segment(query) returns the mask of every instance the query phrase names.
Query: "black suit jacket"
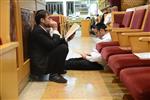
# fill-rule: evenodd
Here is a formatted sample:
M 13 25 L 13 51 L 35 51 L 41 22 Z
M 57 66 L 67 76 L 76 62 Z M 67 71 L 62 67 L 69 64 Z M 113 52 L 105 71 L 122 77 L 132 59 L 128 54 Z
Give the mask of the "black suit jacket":
M 67 44 L 65 40 L 65 39 L 59 37 L 61 36 L 54 34 L 52 38 L 49 33 L 44 30 L 39 26 L 35 26 L 32 32 L 31 31 L 29 46 L 30 44 L 30 51 L 31 67 L 31 73 L 40 74 L 46 73 L 47 72 L 48 64 L 48 57 L 50 56 L 48 56 L 50 52 L 58 46 L 63 43 L 66 43 Z

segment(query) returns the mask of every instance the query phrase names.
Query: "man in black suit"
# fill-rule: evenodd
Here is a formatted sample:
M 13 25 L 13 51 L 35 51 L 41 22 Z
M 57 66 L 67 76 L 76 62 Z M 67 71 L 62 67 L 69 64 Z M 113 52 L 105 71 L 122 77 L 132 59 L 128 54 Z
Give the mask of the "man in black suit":
M 61 74 L 65 73 L 64 72 L 64 66 L 66 57 L 68 53 L 68 45 L 65 39 L 64 38 L 60 38 L 60 35 L 57 30 L 57 26 L 56 22 L 51 19 L 47 11 L 43 10 L 40 10 L 36 12 L 35 17 L 36 25 L 32 31 L 30 37 L 30 50 L 31 68 L 31 74 L 33 75 L 37 75 L 39 76 L 45 74 L 50 74 L 49 79 L 51 81 L 53 81 L 59 83 L 66 83 L 67 81 Z M 51 28 L 54 30 L 50 32 L 46 29 L 50 29 Z

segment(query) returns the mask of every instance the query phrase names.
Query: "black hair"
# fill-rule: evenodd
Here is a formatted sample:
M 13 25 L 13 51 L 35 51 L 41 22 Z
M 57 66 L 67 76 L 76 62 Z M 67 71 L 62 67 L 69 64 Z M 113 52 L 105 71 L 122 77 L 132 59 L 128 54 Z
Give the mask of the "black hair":
M 46 16 L 47 13 L 48 15 L 48 11 L 44 10 L 38 10 L 35 15 L 35 21 L 38 26 L 41 22 L 40 23 L 41 18 L 45 18 Z
M 86 17 L 86 19 L 90 19 L 90 17 Z
M 97 30 L 104 29 L 105 30 L 106 29 L 106 25 L 102 23 L 98 23 L 96 26 Z

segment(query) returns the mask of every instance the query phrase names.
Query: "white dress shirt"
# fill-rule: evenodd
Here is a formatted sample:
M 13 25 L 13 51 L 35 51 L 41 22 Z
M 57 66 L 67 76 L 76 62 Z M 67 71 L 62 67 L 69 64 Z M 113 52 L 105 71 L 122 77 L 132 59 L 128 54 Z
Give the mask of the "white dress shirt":
M 108 42 L 112 40 L 111 37 L 110 33 L 108 31 L 100 40 L 100 38 L 96 38 L 92 39 L 94 40 L 96 44 L 100 42 Z
M 91 62 L 96 62 L 100 64 L 103 64 L 101 55 L 97 50 L 95 47 L 92 52 L 91 52 L 89 56 L 85 56 L 87 57 L 85 58 Z M 96 43 L 103 42 L 107 42 L 111 41 L 111 37 L 109 32 L 105 34 L 102 38 L 103 39 L 96 38 L 95 42 L 96 40 Z
M 86 59 L 91 62 L 96 62 L 100 64 L 102 63 L 102 58 L 100 53 L 95 49 L 93 49 L 93 51 L 89 54 L 91 55 L 86 56 Z
M 53 30 L 53 27 L 52 29 L 51 27 L 49 32 L 52 38 L 53 34 L 56 34 L 60 36 L 61 37 L 62 37 L 60 33 L 59 34 L 58 30 Z

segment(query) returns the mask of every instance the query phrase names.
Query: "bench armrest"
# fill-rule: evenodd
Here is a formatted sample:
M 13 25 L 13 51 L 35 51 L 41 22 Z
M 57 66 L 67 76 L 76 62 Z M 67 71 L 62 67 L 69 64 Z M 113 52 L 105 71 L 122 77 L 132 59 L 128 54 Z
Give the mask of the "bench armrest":
M 148 36 L 149 35 L 150 37 L 150 32 L 135 32 L 137 33 L 133 32 L 131 33 L 122 33 L 122 35 L 129 36 Z
M 149 37 L 150 36 L 150 32 L 135 32 L 131 33 L 123 33 L 120 35 L 127 36 L 129 38 L 129 42 L 133 52 L 149 52 L 150 50 L 148 42 L 143 42 L 139 40 L 141 37 Z
M 18 47 L 18 42 L 9 42 L 11 43 L 6 43 L 1 45 L 0 48 L 0 52 L 1 50 L 0 55 L 1 55 L 17 47 Z
M 139 29 L 135 29 L 123 28 L 112 28 L 112 32 L 141 32 L 143 30 Z
M 142 41 L 146 42 L 150 42 L 150 37 L 140 37 L 139 40 Z

